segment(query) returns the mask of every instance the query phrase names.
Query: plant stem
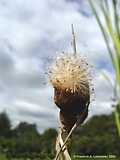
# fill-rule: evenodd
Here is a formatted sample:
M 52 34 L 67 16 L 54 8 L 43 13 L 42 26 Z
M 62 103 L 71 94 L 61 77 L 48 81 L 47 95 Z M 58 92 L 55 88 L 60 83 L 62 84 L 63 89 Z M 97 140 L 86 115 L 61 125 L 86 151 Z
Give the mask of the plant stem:
M 76 37 L 74 32 L 74 28 L 73 24 L 71 25 L 72 31 L 72 42 L 74 54 L 75 56 L 77 54 L 76 47 Z
M 67 136 L 62 146 L 61 147 L 61 148 L 57 154 L 55 158 L 55 160 L 58 160 L 58 158 L 63 149 L 63 148 L 66 144 L 69 138 L 72 134 L 75 129 L 76 129 L 77 125 L 76 122 L 74 125 Z
M 115 119 L 116 125 L 118 132 L 119 137 L 120 135 L 120 125 L 119 112 L 117 110 L 120 105 L 120 104 L 117 104 L 114 112 Z
M 65 140 L 59 151 L 56 155 L 55 159 L 53 160 L 58 160 L 60 154 L 63 150 L 63 149 L 67 142 L 70 137 L 75 129 L 83 122 L 81 115 L 80 116 L 78 115 L 76 123 L 74 124 L 69 133 L 65 139 Z M 88 103 L 85 108 L 82 114 L 83 117 L 85 115 L 83 114 L 87 112 L 85 111 L 89 111 L 88 110 L 89 103 Z

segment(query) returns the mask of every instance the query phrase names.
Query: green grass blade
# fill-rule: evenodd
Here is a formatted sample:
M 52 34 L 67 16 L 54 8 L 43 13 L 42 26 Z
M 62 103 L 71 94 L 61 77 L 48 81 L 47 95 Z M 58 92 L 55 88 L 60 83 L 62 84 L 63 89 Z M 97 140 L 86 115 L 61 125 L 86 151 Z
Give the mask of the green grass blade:
M 101 30 L 105 41 L 107 46 L 107 48 L 111 58 L 113 66 L 115 67 L 115 59 L 112 52 L 111 48 L 110 48 L 107 36 L 107 34 L 102 24 L 100 19 L 94 6 L 92 1 L 90 0 L 89 1 L 90 5 L 95 16 L 99 26 Z
M 112 23 L 112 19 L 111 21 L 110 17 L 107 12 L 102 3 L 101 3 L 100 7 L 104 16 L 104 18 L 106 22 L 107 27 L 112 40 L 115 51 L 116 51 L 114 55 L 114 62 L 113 62 L 115 67 L 116 77 L 116 78 L 119 83 L 120 86 L 120 60 L 119 62 L 120 58 L 120 41 L 117 33 L 114 33 Z
M 120 136 L 120 123 L 119 114 L 117 110 L 118 109 L 115 109 L 114 113 L 116 126 L 118 131 L 118 135 Z
M 107 28 L 111 37 L 111 38 L 113 42 L 114 47 L 118 54 L 120 55 L 120 43 L 119 38 L 117 32 L 114 32 L 113 28 L 112 21 L 110 18 L 110 17 L 106 8 L 105 9 L 102 2 L 100 6 L 102 12 L 104 16 L 104 18 L 106 22 Z
M 109 82 L 109 83 L 112 88 L 113 90 L 114 88 L 114 86 L 110 78 L 111 77 L 106 76 L 108 75 L 106 74 L 103 72 L 102 71 L 102 75 L 104 79 L 108 82 Z
M 101 20 L 97 12 L 95 5 L 95 0 L 93 4 L 92 0 L 89 0 L 90 5 L 93 12 L 95 16 L 101 30 L 105 41 L 106 43 L 107 48 L 112 62 L 112 64 L 114 68 L 116 78 L 115 81 L 115 86 L 113 87 L 113 91 L 116 99 L 117 98 L 118 98 L 117 92 L 119 94 L 117 91 L 119 89 L 120 91 L 120 32 L 119 23 L 119 19 L 117 11 L 117 0 L 112 0 L 113 11 L 114 11 L 113 15 L 110 15 L 110 9 L 109 4 L 107 0 L 103 1 L 102 0 L 98 2 L 98 6 L 99 6 L 103 15 L 104 21 L 105 19 L 106 26 L 103 25 Z M 117 104 L 114 112 L 115 120 L 115 121 L 117 128 L 119 136 L 120 136 L 120 110 L 118 110 Z M 104 78 L 106 78 L 110 84 L 111 85 L 112 85 L 110 79 L 106 76 L 108 75 L 104 75 Z M 110 45 L 110 41 L 109 41 L 110 39 L 113 45 L 114 49 L 112 49 Z M 113 16 L 114 20 L 114 23 L 112 20 L 111 16 Z M 120 108 L 120 106 L 119 99 L 117 100 L 118 102 Z
M 114 14 L 115 26 L 117 34 L 120 40 L 120 32 L 119 23 L 119 19 L 117 11 L 117 1 L 116 0 L 112 0 L 113 8 Z

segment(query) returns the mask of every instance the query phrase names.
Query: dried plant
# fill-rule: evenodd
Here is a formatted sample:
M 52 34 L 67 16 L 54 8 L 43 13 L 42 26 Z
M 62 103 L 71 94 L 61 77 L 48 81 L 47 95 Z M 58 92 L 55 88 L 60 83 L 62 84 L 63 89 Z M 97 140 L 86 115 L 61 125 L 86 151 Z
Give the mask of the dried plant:
M 50 83 L 53 85 L 54 89 L 54 101 L 56 105 L 60 108 L 60 123 L 61 121 L 60 127 L 60 131 L 57 139 L 56 146 L 56 155 L 55 160 L 60 159 L 60 160 L 64 158 L 64 159 L 69 160 L 70 158 L 69 154 L 67 150 L 67 146 L 66 144 L 71 135 L 75 128 L 85 120 L 88 114 L 88 108 L 90 101 L 91 85 L 91 78 L 89 70 L 89 66 L 85 59 L 80 56 L 77 55 L 76 46 L 75 36 L 73 27 L 72 25 L 73 42 L 73 46 L 74 54 L 62 54 L 56 58 L 55 62 L 54 62 L 49 71 L 49 75 Z M 62 151 L 62 156 L 61 154 Z
M 50 81 L 54 87 L 55 88 L 60 88 L 60 89 L 65 91 L 66 92 L 76 93 L 83 96 L 83 97 L 88 95 L 89 93 L 89 87 L 90 76 L 88 70 L 88 64 L 83 58 L 79 56 L 69 55 L 68 55 L 63 54 L 58 57 L 57 58 L 52 67 L 49 75 Z

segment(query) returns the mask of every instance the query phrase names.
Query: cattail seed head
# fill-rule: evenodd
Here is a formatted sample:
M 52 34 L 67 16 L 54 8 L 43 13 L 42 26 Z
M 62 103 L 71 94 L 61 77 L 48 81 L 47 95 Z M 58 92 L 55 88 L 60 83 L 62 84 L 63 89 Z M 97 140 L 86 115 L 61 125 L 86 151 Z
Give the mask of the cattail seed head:
M 56 105 L 60 108 L 60 120 L 63 127 L 68 132 L 76 121 L 77 114 L 78 115 L 82 115 L 83 112 L 86 106 L 88 106 L 88 105 L 90 101 L 90 86 L 91 78 L 89 70 L 89 66 L 85 59 L 84 60 L 81 56 L 66 54 L 68 55 L 63 54 L 58 57 L 57 57 L 55 61 L 49 70 L 49 79 L 54 88 L 54 101 Z M 84 117 L 83 119 L 82 123 L 84 121 Z M 87 116 L 87 112 L 86 110 L 86 114 Z
M 88 63 L 82 57 L 78 56 L 70 55 L 65 55 L 63 54 L 59 56 L 53 64 L 49 72 L 49 77 L 50 81 L 53 86 L 57 91 L 58 92 L 63 92 L 67 95 L 73 95 L 73 94 L 77 96 L 82 98 L 84 101 L 89 99 L 89 94 L 90 86 L 89 88 L 90 83 L 90 79 L 89 68 Z

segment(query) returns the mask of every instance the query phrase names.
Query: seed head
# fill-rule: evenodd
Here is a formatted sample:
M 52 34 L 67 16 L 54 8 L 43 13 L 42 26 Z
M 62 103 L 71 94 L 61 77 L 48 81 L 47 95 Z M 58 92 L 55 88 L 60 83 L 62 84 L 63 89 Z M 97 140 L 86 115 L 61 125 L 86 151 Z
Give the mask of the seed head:
M 52 65 L 49 71 L 49 76 L 50 82 L 53 86 L 55 88 L 59 88 L 62 90 L 66 91 L 66 92 L 70 91 L 71 93 L 75 93 L 82 94 L 84 97 L 89 91 L 89 83 L 91 79 L 90 76 L 88 63 L 82 57 L 75 55 L 77 56 L 71 55 L 65 55 L 63 54 L 58 57 L 57 57 L 55 61 Z

